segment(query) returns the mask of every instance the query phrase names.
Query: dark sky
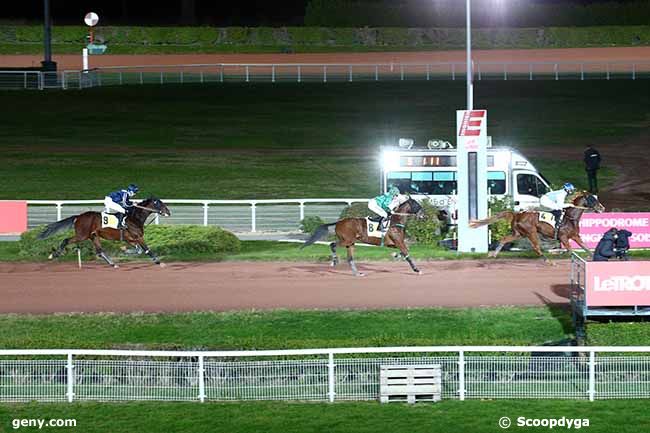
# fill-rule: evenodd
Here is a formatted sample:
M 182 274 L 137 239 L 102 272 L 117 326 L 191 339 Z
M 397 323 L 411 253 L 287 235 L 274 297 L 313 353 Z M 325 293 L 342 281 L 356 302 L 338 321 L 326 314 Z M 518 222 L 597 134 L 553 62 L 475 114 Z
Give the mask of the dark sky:
M 101 23 L 105 25 L 118 24 L 175 24 L 180 22 L 182 14 L 181 0 L 51 0 L 54 24 L 81 24 L 84 13 L 92 10 L 100 15 Z M 305 10 L 305 6 L 309 0 L 195 0 L 198 24 L 227 25 L 301 25 Z M 42 19 L 43 0 L 3 0 L 0 19 L 38 21 Z M 633 0 L 534 0 L 547 3 L 572 1 L 578 3 L 613 1 L 621 3 Z M 426 0 L 409 0 L 413 1 L 428 1 Z

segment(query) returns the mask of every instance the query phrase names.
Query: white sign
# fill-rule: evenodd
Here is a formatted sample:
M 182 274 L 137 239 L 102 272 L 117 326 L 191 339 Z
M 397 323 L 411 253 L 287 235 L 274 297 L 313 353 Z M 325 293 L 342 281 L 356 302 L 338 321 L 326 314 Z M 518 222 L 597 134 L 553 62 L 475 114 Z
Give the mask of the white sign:
M 91 27 L 96 26 L 99 20 L 99 16 L 96 13 L 92 12 L 90 12 L 85 15 L 84 20 L 84 22 L 89 26 Z

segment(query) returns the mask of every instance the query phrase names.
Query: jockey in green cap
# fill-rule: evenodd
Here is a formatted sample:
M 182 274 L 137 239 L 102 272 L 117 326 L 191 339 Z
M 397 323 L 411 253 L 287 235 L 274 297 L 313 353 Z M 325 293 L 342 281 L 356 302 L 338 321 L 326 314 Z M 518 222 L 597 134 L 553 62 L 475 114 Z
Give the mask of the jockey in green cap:
M 380 227 L 382 232 L 386 231 L 388 227 L 390 219 L 390 215 L 400 204 L 399 196 L 400 192 L 398 188 L 392 185 L 387 192 L 372 199 L 368 203 L 368 208 L 373 212 L 381 217 L 380 222 Z

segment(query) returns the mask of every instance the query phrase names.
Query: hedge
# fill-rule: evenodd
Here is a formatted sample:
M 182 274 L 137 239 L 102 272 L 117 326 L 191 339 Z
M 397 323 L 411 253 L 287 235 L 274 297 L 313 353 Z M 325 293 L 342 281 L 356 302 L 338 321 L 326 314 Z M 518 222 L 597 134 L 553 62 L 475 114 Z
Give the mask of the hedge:
M 185 225 L 156 226 L 152 225 L 146 228 L 145 239 L 148 245 L 156 254 L 164 256 L 176 256 L 185 257 L 198 255 L 220 257 L 239 253 L 241 246 L 239 239 L 233 234 L 218 227 L 209 227 Z M 44 229 L 40 227 L 28 231 L 22 235 L 19 244 L 19 257 L 26 259 L 40 260 L 46 258 L 60 243 L 63 239 L 73 235 L 72 231 L 63 232 L 44 240 L 36 240 L 37 235 Z M 102 240 L 103 249 L 110 255 L 119 255 L 127 244 L 122 242 L 114 242 Z M 95 256 L 94 247 L 90 241 L 85 241 L 80 244 L 83 257 L 87 259 Z M 68 247 L 69 252 L 75 247 Z
M 372 50 L 463 49 L 465 42 L 465 31 L 461 28 L 399 28 L 395 27 L 357 28 L 290 27 L 282 28 L 261 27 L 257 28 L 231 27 L 224 28 L 206 27 L 126 27 L 97 27 L 95 31 L 96 38 L 108 45 L 108 53 L 192 53 L 230 51 L 252 52 L 259 51 L 268 52 L 305 51 L 355 51 Z M 473 30 L 473 43 L 475 48 L 483 49 L 498 48 L 510 48 L 514 49 L 650 45 L 650 25 L 640 26 L 616 26 L 582 27 L 481 28 Z M 0 52 L 17 54 L 42 50 L 42 26 L 0 26 Z M 54 26 L 53 31 L 53 45 L 55 53 L 76 53 L 84 45 L 87 29 L 80 26 Z

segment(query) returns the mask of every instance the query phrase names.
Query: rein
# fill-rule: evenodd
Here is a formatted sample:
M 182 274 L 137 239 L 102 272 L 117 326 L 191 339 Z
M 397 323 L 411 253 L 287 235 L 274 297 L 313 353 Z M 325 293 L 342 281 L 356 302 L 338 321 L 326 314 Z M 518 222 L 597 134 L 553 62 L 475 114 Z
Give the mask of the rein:
M 134 204 L 133 207 L 149 211 L 152 213 L 161 214 L 161 212 L 155 209 L 150 208 L 138 205 L 139 204 Z

